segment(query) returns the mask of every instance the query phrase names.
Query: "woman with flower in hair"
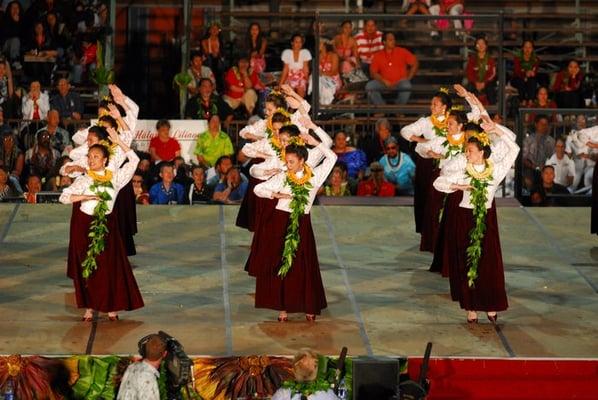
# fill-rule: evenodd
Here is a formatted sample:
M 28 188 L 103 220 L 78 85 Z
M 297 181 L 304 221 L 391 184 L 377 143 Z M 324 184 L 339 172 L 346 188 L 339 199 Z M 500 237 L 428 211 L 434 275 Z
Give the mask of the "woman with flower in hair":
M 111 321 L 118 320 L 118 311 L 140 309 L 144 304 L 128 260 L 115 213 L 112 212 L 117 194 L 131 179 L 139 162 L 137 155 L 126 145 L 113 128 L 107 128 L 110 140 L 123 151 L 128 162 L 121 168 L 113 170 L 107 168 L 113 148 L 110 144 L 93 144 L 89 149 L 87 157 L 89 166 L 85 173 L 77 178 L 72 185 L 64 189 L 59 200 L 64 204 L 74 204 L 71 220 L 67 275 L 73 280 L 78 308 L 87 308 L 82 320 L 92 322 L 94 311 L 106 312 Z
M 452 299 L 459 302 L 462 309 L 467 310 L 467 322 L 478 323 L 477 311 L 485 311 L 489 320 L 494 323 L 498 320 L 497 312 L 508 308 L 505 286 L 503 265 L 494 197 L 496 190 L 514 164 L 520 149 L 515 142 L 513 133 L 503 126 L 496 124 L 487 116 L 483 116 L 482 128 L 484 132 L 473 134 L 468 138 L 464 153 L 457 156 L 447 163 L 434 183 L 436 190 L 446 193 L 458 192 L 461 196 L 458 208 L 445 220 L 451 240 L 447 244 L 449 263 L 449 277 Z M 505 154 L 495 155 L 491 147 L 491 134 L 502 142 Z
M 514 65 L 513 76 L 510 83 L 519 91 L 519 100 L 523 106 L 531 105 L 535 96 L 538 84 L 537 78 L 540 62 L 534 50 L 534 45 L 532 40 L 524 40 L 521 50 L 515 53 L 513 61 Z
M 337 158 L 333 151 L 326 145 L 307 135 L 305 139 L 307 144 L 315 147 L 324 157 L 323 162 L 313 169 L 307 162 L 309 154 L 305 145 L 292 143 L 285 147 L 283 152 L 287 171 L 279 172 L 266 181 L 256 186 L 254 190 L 257 196 L 267 199 L 277 199 L 277 204 L 268 221 L 257 225 L 248 262 L 249 271 L 256 274 L 256 290 L 255 307 L 279 310 L 278 321 L 288 321 L 288 313 L 305 313 L 307 320 L 313 322 L 327 304 L 319 268 L 317 253 L 310 217 L 310 210 L 318 190 L 324 183 L 335 163 Z M 314 130 L 319 128 L 309 120 L 307 127 Z
M 284 64 L 280 80 L 280 85 L 287 84 L 292 87 L 303 99 L 307 93 L 308 80 L 310 73 L 310 62 L 312 59 L 312 55 L 308 49 L 303 48 L 304 43 L 304 39 L 302 35 L 297 33 L 292 36 L 291 41 L 291 49 L 285 49 L 280 57 Z

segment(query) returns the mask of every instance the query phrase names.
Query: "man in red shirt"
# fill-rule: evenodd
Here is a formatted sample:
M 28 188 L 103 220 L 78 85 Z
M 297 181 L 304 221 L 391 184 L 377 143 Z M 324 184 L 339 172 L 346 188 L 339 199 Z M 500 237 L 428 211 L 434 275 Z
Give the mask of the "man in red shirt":
M 384 169 L 379 162 L 372 162 L 370 165 L 370 177 L 367 179 L 360 182 L 357 189 L 357 196 L 393 197 L 395 194 L 395 186 L 386 180 L 384 174 Z
M 385 104 L 381 91 L 398 91 L 396 101 L 399 104 L 406 104 L 410 96 L 411 80 L 415 74 L 418 68 L 418 61 L 414 54 L 402 47 L 397 47 L 394 34 L 389 32 L 384 35 L 384 49 L 374 54 L 370 70 L 370 75 L 372 80 L 367 83 L 366 89 L 370 102 L 377 105 Z
M 174 138 L 170 138 L 170 124 L 168 120 L 159 120 L 156 125 L 158 135 L 151 139 L 149 147 L 149 151 L 152 161 L 156 163 L 163 161 L 173 161 L 175 157 L 180 156 L 181 151 L 181 147 L 178 141 Z

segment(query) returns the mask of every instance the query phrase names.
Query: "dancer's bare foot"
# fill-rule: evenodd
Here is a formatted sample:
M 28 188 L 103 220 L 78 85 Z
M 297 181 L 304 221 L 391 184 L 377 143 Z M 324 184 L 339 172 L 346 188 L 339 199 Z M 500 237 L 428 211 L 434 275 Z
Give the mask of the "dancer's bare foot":
M 282 311 L 279 313 L 278 320 L 280 322 L 287 322 L 288 320 L 288 316 L 286 312 L 287 311 Z
M 89 308 L 87 308 L 85 313 L 83 317 L 82 316 L 82 321 L 87 322 L 91 322 L 93 319 L 93 309 Z
M 477 323 L 478 321 L 477 313 L 474 311 L 468 311 L 467 318 L 467 322 L 470 323 Z
M 108 315 L 108 319 L 111 321 L 115 321 L 119 320 L 119 318 L 117 312 L 109 312 Z

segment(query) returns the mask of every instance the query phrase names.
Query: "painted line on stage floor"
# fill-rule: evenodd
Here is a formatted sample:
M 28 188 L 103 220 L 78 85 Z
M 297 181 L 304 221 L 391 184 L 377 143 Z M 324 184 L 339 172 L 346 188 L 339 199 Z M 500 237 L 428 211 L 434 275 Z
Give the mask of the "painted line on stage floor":
M 226 243 L 225 230 L 224 205 L 219 205 L 219 224 L 220 246 L 221 258 L 220 256 L 222 276 L 223 298 L 225 321 L 225 342 L 227 355 L 232 357 L 233 353 L 232 331 L 231 312 L 229 290 L 229 274 L 226 256 Z
M 494 328 L 505 350 L 509 355 L 510 358 L 516 357 L 516 354 L 512 348 L 508 340 L 504 334 L 502 330 L 498 324 L 494 324 Z
M 526 207 L 522 207 L 524 212 L 536 225 L 545 237 L 550 246 L 552 246 L 555 251 L 557 255 L 565 265 L 571 265 L 575 270 L 586 282 L 594 291 L 596 293 L 598 293 L 598 288 L 587 275 L 574 264 L 571 263 L 571 259 L 567 259 L 564 254 L 565 254 L 564 250 L 560 246 L 557 241 L 543 225 L 533 214 L 528 211 Z
M 367 355 L 372 356 L 373 354 L 371 343 L 367 334 L 362 316 L 361 315 L 360 309 L 349 281 L 347 269 L 340 255 L 340 252 L 336 240 L 334 227 L 332 224 L 331 218 L 325 205 L 321 205 L 320 208 L 324 211 L 325 219 L 330 239 L 331 239 L 333 251 L 338 264 L 341 270 L 341 274 L 346 288 L 347 294 L 353 309 L 355 317 L 358 322 L 360 335 L 367 352 Z
M 94 311 L 93 316 L 90 334 L 86 347 L 85 354 L 89 355 L 92 354 L 93 346 L 95 340 L 97 329 L 99 313 L 98 311 Z
M 3 243 L 6 237 L 15 218 L 21 203 L 17 203 L 14 207 L 4 228 L 0 237 L 0 243 Z

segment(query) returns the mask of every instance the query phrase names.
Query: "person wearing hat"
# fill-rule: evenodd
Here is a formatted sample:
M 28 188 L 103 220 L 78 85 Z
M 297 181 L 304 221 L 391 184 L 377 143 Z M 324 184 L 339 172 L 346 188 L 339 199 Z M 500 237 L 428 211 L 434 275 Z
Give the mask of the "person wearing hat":
M 7 125 L 0 125 L 0 166 L 6 169 L 9 175 L 9 180 L 17 191 L 22 192 L 22 188 L 20 185 L 19 180 L 23 171 L 25 156 L 18 146 L 15 132 Z
M 400 152 L 397 138 L 390 136 L 385 140 L 385 148 L 386 154 L 378 161 L 384 170 L 384 176 L 389 182 L 395 185 L 397 195 L 413 195 L 413 181 L 415 173 L 415 165 L 411 158 L 407 154 Z
M 372 162 L 369 167 L 370 173 L 369 178 L 360 182 L 358 185 L 357 194 L 359 196 L 391 197 L 395 195 L 395 189 L 394 185 L 385 179 L 383 166 L 378 162 Z

